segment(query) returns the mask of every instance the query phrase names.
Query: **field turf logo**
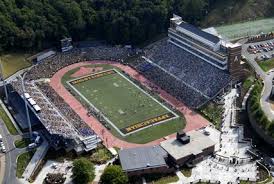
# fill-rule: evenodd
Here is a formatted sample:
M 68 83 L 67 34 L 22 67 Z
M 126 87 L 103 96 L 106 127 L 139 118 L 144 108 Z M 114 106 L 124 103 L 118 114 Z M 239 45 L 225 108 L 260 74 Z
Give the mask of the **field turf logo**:
M 83 82 L 87 82 L 86 81 L 102 77 L 113 74 L 117 73 L 116 72 L 115 70 L 108 70 L 110 71 L 106 71 L 94 74 L 87 76 L 74 80 L 70 82 L 72 85 L 79 84 Z
M 130 126 L 126 127 L 120 130 L 125 134 L 126 134 L 137 130 L 143 128 L 147 126 L 156 124 L 158 123 L 172 118 L 176 116 L 172 113 L 170 112 L 147 120 L 140 122 Z

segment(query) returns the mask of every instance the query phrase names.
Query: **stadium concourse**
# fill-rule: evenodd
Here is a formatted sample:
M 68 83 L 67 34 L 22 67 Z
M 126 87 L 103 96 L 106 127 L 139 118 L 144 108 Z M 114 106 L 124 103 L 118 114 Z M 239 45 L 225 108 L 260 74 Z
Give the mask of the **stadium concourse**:
M 84 106 L 66 89 L 62 83 L 62 77 L 69 71 L 75 68 L 81 67 L 83 69 L 85 65 L 96 64 L 108 64 L 119 68 L 129 75 L 134 79 L 139 81 L 142 85 L 147 86 L 150 90 L 156 89 L 160 97 L 162 98 L 174 107 L 183 114 L 186 120 L 186 124 L 185 131 L 188 131 L 201 128 L 202 127 L 207 126 L 209 122 L 201 116 L 195 112 L 191 110 L 182 103 L 154 84 L 130 67 L 116 62 L 109 61 L 95 60 L 96 61 L 81 62 L 70 65 L 61 69 L 53 75 L 50 81 L 50 85 L 56 92 L 59 96 L 63 98 L 67 105 L 69 103 L 70 108 L 74 110 L 83 121 L 88 124 L 103 141 L 106 147 L 112 147 L 129 148 L 131 147 L 142 146 L 145 144 L 139 144 L 131 143 L 121 140 L 114 136 L 95 118 L 91 116 L 88 116 L 88 112 Z M 159 143 L 165 139 L 163 138 L 150 142 L 144 145 L 155 145 Z M 175 134 L 168 136 L 174 138 Z M 82 74 L 85 75 L 86 71 Z

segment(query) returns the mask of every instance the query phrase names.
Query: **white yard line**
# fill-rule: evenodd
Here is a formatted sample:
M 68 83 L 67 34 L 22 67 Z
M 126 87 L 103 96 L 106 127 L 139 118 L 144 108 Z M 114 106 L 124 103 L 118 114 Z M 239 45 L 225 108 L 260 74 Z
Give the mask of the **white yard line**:
M 174 116 L 173 118 L 167 119 L 159 122 L 136 130 L 125 134 L 122 132 L 120 130 L 117 126 L 103 114 L 101 114 L 104 119 L 118 132 L 124 137 L 137 132 L 153 126 L 155 126 L 180 117 L 179 115 L 172 111 L 152 96 L 145 91 L 130 80 L 118 71 L 119 70 L 113 69 L 108 69 L 110 70 L 105 70 L 97 73 L 91 74 L 94 75 L 109 71 L 114 71 L 120 75 L 122 77 L 132 84 L 138 89 L 153 100 L 160 105 L 169 112 L 173 114 Z M 83 99 L 93 108 L 98 112 L 100 112 L 100 110 L 94 105 L 77 89 L 73 86 L 70 82 L 81 79 L 92 75 L 90 74 L 81 77 L 69 80 L 66 82 L 79 96 Z M 136 123 L 138 123 L 137 121 Z

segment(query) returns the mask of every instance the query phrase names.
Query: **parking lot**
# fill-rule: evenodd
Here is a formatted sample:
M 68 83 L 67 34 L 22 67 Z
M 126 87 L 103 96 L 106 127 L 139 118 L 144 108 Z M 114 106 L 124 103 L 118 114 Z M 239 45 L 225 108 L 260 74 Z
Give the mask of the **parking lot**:
M 249 59 L 255 60 L 257 61 L 261 61 L 270 59 L 274 57 L 274 39 L 273 39 L 271 40 L 270 40 L 259 42 L 247 44 L 243 45 L 243 55 Z

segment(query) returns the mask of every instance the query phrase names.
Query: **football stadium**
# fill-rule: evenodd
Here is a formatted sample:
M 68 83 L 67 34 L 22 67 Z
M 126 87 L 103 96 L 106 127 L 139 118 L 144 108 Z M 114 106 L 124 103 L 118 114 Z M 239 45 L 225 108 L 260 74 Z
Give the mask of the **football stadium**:
M 183 119 L 160 101 L 159 97 L 149 93 L 151 92 L 140 84 L 136 83 L 136 84 L 118 68 L 111 65 L 103 64 L 94 64 L 90 65 L 87 65 L 70 70 L 62 77 L 63 85 L 67 87 L 72 95 L 73 95 L 88 109 L 88 113 L 96 117 L 103 122 L 104 126 L 108 128 L 113 134 L 126 140 L 129 135 L 134 134 L 140 131 L 144 131 L 152 135 L 150 137 L 158 138 L 174 133 L 177 130 L 184 127 L 184 123 Z M 141 137 L 148 137 L 150 136 L 133 136 L 130 137 L 137 137 L 135 139 L 131 138 L 132 142 L 145 143 Z M 153 127 L 157 125 L 161 125 L 155 129 Z M 91 70 L 91 74 L 85 75 L 85 73 L 90 73 Z M 159 137 L 153 135 L 155 134 L 160 135 Z M 167 129 L 163 127 L 172 127 Z
M 183 130 L 189 131 L 201 128 L 208 125 L 208 121 L 194 111 L 223 93 L 228 86 L 241 78 L 241 67 L 240 63 L 241 51 L 241 45 L 232 43 L 210 32 L 198 28 L 183 21 L 181 17 L 175 15 L 171 19 L 167 37 L 140 49 L 101 45 L 73 48 L 65 39 L 64 52 L 52 52 L 44 57 L 37 58 L 34 66 L 24 73 L 23 79 L 18 77 L 11 82 L 12 90 L 15 95 L 27 98 L 29 110 L 33 124 L 39 124 L 43 127 L 51 145 L 57 149 L 61 147 L 78 152 L 89 151 L 97 147 L 97 143 L 102 142 L 108 147 L 135 147 L 141 145 L 156 145 L 167 138 L 176 136 L 176 132 Z M 19 125 L 23 129 L 28 127 L 24 118 L 18 118 Z M 12 103 L 16 104 L 20 101 L 15 99 Z

